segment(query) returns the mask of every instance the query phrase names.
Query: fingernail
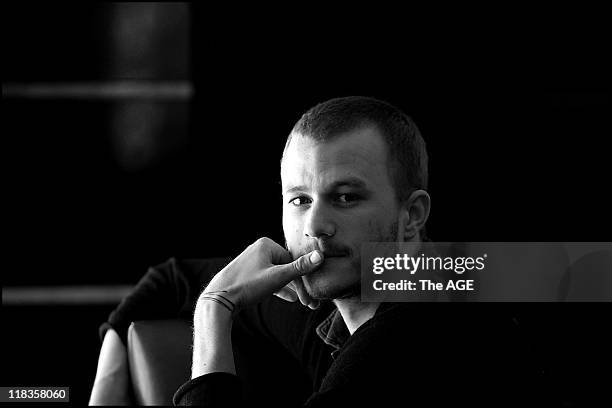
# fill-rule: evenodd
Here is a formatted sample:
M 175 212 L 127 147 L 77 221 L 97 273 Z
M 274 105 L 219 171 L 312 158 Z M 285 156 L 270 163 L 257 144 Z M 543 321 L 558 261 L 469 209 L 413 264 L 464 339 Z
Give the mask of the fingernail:
M 321 262 L 322 258 L 320 253 L 319 252 L 315 250 L 316 251 L 312 252 L 309 259 L 314 264 Z

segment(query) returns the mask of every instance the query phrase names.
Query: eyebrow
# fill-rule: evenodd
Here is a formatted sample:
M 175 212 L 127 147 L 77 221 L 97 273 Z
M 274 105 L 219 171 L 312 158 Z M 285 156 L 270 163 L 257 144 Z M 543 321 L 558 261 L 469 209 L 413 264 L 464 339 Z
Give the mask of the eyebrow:
M 349 187 L 359 189 L 366 189 L 366 183 L 361 179 L 354 177 L 345 179 L 339 180 L 332 183 L 327 187 L 327 190 L 331 191 L 339 189 L 341 187 Z M 309 189 L 306 186 L 302 185 L 300 186 L 294 186 L 287 189 L 284 193 L 290 193 L 298 191 L 305 191 Z

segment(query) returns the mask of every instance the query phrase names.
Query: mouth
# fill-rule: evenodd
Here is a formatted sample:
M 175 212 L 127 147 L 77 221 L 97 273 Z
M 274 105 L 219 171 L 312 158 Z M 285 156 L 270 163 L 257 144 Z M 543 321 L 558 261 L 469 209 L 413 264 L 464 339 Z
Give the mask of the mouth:
M 336 261 L 337 260 L 341 260 L 345 257 L 326 257 L 328 258 L 324 258 L 324 262 Z
M 347 256 L 347 254 L 346 253 L 336 252 L 323 252 L 324 259 L 326 260 L 332 258 L 330 259 L 337 258 L 342 258 Z

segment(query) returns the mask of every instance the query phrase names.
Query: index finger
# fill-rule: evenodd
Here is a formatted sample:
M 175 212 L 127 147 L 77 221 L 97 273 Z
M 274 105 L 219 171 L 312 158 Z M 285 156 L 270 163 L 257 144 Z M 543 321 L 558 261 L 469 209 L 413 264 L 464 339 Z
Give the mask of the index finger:
M 273 245 L 270 246 L 270 262 L 274 265 L 284 265 L 292 262 L 293 258 L 292 254 L 287 250 L 276 242 L 272 241 Z

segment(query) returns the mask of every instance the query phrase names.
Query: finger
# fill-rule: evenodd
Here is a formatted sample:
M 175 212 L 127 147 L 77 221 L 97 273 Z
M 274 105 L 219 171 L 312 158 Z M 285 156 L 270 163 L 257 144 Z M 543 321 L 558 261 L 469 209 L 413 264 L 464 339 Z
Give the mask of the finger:
M 316 309 L 318 307 L 317 303 L 307 292 L 305 288 L 301 278 L 297 278 L 292 281 L 300 301 L 303 305 L 308 307 L 312 309 Z
M 269 251 L 270 261 L 273 265 L 280 265 L 287 264 L 293 261 L 293 257 L 289 251 L 277 243 L 271 240 L 266 240 L 268 241 L 264 241 L 267 250 Z
M 275 293 L 273 294 L 276 296 L 286 301 L 290 302 L 294 302 L 298 300 L 298 296 L 296 292 L 286 286 L 285 286 Z
M 317 269 L 323 263 L 323 256 L 320 251 L 315 250 L 298 258 L 291 263 L 274 267 L 286 282 L 288 283 L 296 278 L 309 273 Z
M 297 289 L 294 282 L 298 279 L 294 279 L 294 280 L 290 282 L 285 286 L 287 287 L 294 291 L 297 295 Z

